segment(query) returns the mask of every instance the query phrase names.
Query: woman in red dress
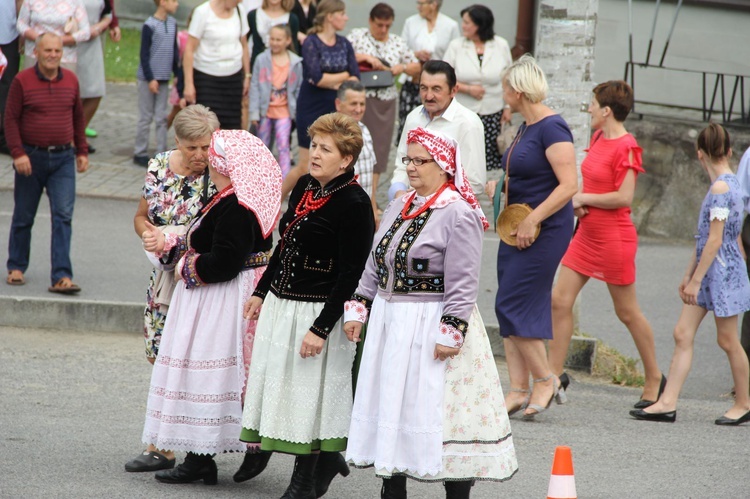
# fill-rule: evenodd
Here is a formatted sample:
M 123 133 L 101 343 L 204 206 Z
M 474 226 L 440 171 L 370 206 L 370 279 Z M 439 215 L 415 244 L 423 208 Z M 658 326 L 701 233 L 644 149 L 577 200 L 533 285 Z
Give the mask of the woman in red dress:
M 637 247 L 637 233 L 630 216 L 637 175 L 643 173 L 641 151 L 635 139 L 625 128 L 623 123 L 633 106 L 633 91 L 625 81 L 610 81 L 596 86 L 588 111 L 591 116 L 591 127 L 595 130 L 588 153 L 581 166 L 583 186 L 573 199 L 575 213 L 579 220 L 579 226 L 563 259 L 552 297 L 553 339 L 549 348 L 549 363 L 553 372 L 560 375 L 561 384 L 564 389 L 570 380 L 562 371 L 573 331 L 573 306 L 578 294 L 591 277 L 606 282 L 619 320 L 628 328 L 638 350 L 644 367 L 646 379 L 642 397 L 633 407 L 646 408 L 657 400 L 666 382 L 657 364 L 652 328 L 639 307 L 635 287 L 635 258 Z

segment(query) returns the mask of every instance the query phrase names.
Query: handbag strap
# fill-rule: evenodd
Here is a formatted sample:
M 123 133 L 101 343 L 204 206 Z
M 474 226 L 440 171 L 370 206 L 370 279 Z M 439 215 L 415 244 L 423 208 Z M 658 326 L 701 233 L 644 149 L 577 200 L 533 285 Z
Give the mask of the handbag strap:
M 526 129 L 526 125 L 524 124 L 517 134 L 515 138 L 507 152 L 507 158 L 505 172 L 505 184 L 504 195 L 505 193 L 504 207 L 508 207 L 508 194 L 510 174 L 509 171 L 511 161 L 512 153 L 515 147 L 519 141 Z

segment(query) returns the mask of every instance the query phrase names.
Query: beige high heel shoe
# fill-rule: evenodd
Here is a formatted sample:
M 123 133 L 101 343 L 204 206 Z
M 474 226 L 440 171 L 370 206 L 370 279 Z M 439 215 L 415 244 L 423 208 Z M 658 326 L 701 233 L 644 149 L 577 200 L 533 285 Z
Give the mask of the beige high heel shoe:
M 509 408 L 506 404 L 507 413 L 509 417 L 516 413 L 520 410 L 524 410 L 528 405 L 530 398 L 530 390 L 526 389 L 516 388 L 511 388 L 509 392 L 523 393 L 527 395 L 523 400 L 520 405 L 516 406 L 517 407 Z
M 559 392 L 560 384 L 554 374 L 551 374 L 546 377 L 533 380 L 534 384 L 544 382 L 553 379 L 553 393 L 546 405 L 543 407 L 537 404 L 528 403 L 527 408 L 536 411 L 536 412 L 530 414 L 524 413 L 523 418 L 526 421 L 533 421 L 536 415 L 543 413 L 550 407 L 553 399 L 558 399 L 558 404 L 564 403 L 560 400 Z

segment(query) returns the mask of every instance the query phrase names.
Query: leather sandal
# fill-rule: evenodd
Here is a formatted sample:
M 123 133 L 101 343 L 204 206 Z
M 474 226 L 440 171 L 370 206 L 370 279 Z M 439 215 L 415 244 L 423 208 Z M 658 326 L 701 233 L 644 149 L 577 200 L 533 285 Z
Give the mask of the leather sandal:
M 22 271 L 16 269 L 8 271 L 8 275 L 6 281 L 7 285 L 18 286 L 26 284 L 25 278 Z
M 69 277 L 63 277 L 56 283 L 48 288 L 49 293 L 50 292 L 69 295 L 70 294 L 74 294 L 80 292 L 81 288 L 77 284 L 73 283 Z

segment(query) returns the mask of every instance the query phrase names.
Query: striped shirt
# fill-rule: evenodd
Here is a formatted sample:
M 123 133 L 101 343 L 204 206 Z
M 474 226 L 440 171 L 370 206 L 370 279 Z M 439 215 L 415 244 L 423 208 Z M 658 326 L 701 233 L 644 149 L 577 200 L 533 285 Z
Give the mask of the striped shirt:
M 376 161 L 372 137 L 368 128 L 361 122 L 359 123 L 362 132 L 363 142 L 363 146 L 357 161 L 354 166 L 355 173 L 358 175 L 357 181 L 360 185 L 371 198 L 372 192 L 373 172 Z
M 44 147 L 66 145 L 74 141 L 78 155 L 88 155 L 88 148 L 84 132 L 85 126 L 77 76 L 67 69 L 60 68 L 57 78 L 53 80 L 46 79 L 36 65 L 18 73 L 10 86 L 5 112 L 4 130 L 7 143 L 13 158 L 17 158 L 26 154 L 23 145 L 31 145 Z
M 169 81 L 172 74 L 178 74 L 180 64 L 177 43 L 177 24 L 173 16 L 168 16 L 164 21 L 151 16 L 145 22 L 142 28 L 140 62 L 137 74 L 138 79 L 144 81 Z

